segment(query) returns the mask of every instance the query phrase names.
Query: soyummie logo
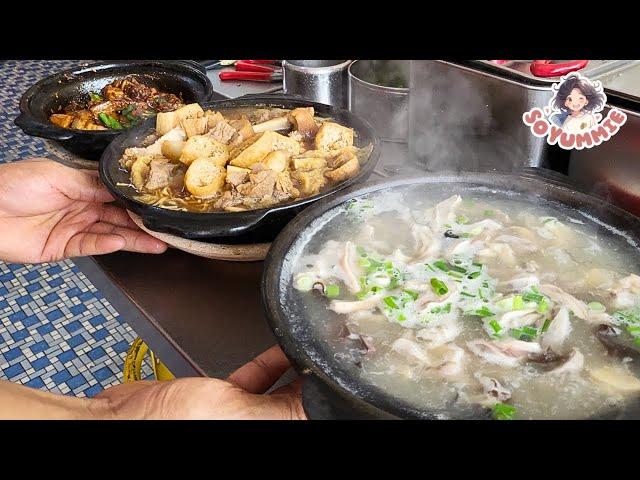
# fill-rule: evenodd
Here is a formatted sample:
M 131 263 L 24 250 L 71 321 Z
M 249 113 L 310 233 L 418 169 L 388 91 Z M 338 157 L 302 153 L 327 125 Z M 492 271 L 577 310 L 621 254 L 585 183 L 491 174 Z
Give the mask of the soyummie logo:
M 627 115 L 623 112 L 615 108 L 611 108 L 604 119 L 601 113 L 606 103 L 606 96 L 600 81 L 592 82 L 577 72 L 573 72 L 561 78 L 560 82 L 552 86 L 553 96 L 548 105 L 543 108 L 536 107 L 524 113 L 522 118 L 525 124 L 530 127 L 532 134 L 539 138 L 546 137 L 548 145 L 557 145 L 564 149 L 577 149 L 590 148 L 610 139 L 626 121 Z

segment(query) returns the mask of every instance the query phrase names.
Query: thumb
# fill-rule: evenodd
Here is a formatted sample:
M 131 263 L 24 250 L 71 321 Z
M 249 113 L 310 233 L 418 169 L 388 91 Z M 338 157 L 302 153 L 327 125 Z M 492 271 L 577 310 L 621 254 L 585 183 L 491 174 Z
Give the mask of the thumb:
M 88 233 L 81 232 L 73 236 L 67 243 L 64 253 L 66 258 L 82 256 L 98 255 L 112 253 L 125 247 L 126 241 L 122 236 L 115 234 L 110 234 Z

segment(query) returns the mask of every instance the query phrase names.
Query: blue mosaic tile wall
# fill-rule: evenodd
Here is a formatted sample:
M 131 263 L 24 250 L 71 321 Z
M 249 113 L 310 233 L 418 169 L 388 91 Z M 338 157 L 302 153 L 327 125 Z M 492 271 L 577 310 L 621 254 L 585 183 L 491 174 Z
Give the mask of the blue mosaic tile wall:
M 136 337 L 135 333 L 70 260 L 54 264 L 26 265 L 0 263 L 0 378 L 57 393 L 91 397 L 106 387 L 121 382 L 124 359 L 129 345 Z M 22 61 L 0 61 L 0 163 L 36 156 L 47 156 L 42 141 L 24 134 L 12 123 L 18 112 L 18 103 L 21 96 L 34 82 L 54 72 L 78 65 L 80 61 Z M 146 366 L 143 374 L 148 377 L 151 372 Z

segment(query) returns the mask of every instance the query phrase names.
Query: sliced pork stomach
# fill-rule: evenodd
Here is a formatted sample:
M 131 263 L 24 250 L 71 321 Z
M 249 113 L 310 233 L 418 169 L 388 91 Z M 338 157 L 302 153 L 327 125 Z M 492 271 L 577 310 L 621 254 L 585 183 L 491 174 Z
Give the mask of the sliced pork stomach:
M 467 342 L 467 348 L 478 357 L 490 363 L 508 367 L 515 367 L 521 364 L 529 355 L 541 353 L 542 349 L 538 343 L 515 340 L 494 341 L 494 342 L 479 339 Z
M 424 225 L 412 224 L 411 229 L 412 236 L 415 242 L 414 262 L 420 261 L 431 258 L 435 258 L 438 254 L 442 245 L 442 240 L 436 235 L 432 231 L 429 227 Z
M 561 307 L 558 312 L 549 325 L 547 330 L 543 335 L 541 341 L 541 345 L 546 348 L 549 348 L 554 351 L 558 352 L 569 335 L 572 329 L 570 322 L 568 309 L 565 307 Z
M 465 354 L 464 350 L 455 344 L 450 343 L 429 350 L 428 353 L 432 367 L 429 372 L 440 377 L 447 378 L 458 377 L 464 372 L 464 360 Z
M 413 341 L 406 338 L 399 338 L 392 343 L 392 350 L 400 355 L 410 363 L 424 366 L 428 366 L 430 364 L 428 355 L 424 347 Z
M 549 297 L 552 301 L 568 308 L 576 316 L 584 320 L 589 320 L 588 315 L 588 308 L 586 304 L 558 287 L 550 284 L 542 284 L 539 288 L 541 293 Z
M 340 314 L 349 314 L 360 311 L 367 311 L 375 309 L 383 296 L 375 295 L 366 299 L 358 301 L 347 301 L 335 300 L 330 303 L 329 309 Z
M 361 274 L 361 269 L 357 263 L 357 254 L 355 245 L 349 241 L 344 243 L 344 247 L 338 264 L 339 276 L 352 293 L 357 293 L 360 289 L 360 283 L 358 279 Z
M 510 399 L 512 395 L 511 391 L 506 388 L 495 378 L 484 376 L 476 372 L 475 376 L 481 385 L 483 390 L 483 392 L 486 397 L 482 403 L 489 406 L 493 405 L 493 404 L 506 401 Z
M 437 204 L 426 212 L 426 219 L 430 222 L 430 226 L 433 231 L 439 232 L 445 229 L 445 224 L 453 224 L 455 221 L 455 216 L 456 210 L 463 200 L 459 195 L 454 195 Z
M 529 326 L 537 322 L 542 316 L 537 313 L 535 309 L 528 309 L 524 310 L 516 310 L 507 312 L 501 315 L 498 322 L 504 330 L 507 330 L 521 328 L 525 326 Z
M 612 303 L 615 308 L 622 309 L 631 307 L 640 301 L 640 276 L 634 274 L 630 274 L 614 283 L 613 287 L 609 290 L 612 297 Z
M 447 319 L 441 323 L 421 329 L 416 332 L 416 338 L 425 344 L 429 348 L 435 348 L 455 340 L 462 331 L 462 328 L 457 319 Z
M 567 360 L 563 364 L 548 372 L 548 374 L 556 375 L 568 373 L 575 373 L 579 372 L 583 369 L 584 363 L 584 356 L 577 349 L 573 349 Z

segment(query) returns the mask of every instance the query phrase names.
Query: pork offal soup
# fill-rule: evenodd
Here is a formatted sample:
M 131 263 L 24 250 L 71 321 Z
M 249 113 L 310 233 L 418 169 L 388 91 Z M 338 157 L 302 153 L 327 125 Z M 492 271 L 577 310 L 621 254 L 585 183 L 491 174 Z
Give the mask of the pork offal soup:
M 314 234 L 293 248 L 292 300 L 315 335 L 325 339 L 323 348 L 343 365 L 350 364 L 361 382 L 383 390 L 422 411 L 441 412 L 442 417 L 456 417 L 456 411 L 473 411 L 499 419 L 583 418 L 614 415 L 640 399 L 640 283 L 637 247 L 620 232 L 609 232 L 584 214 L 537 199 L 535 203 L 500 192 L 480 189 L 449 197 L 421 186 L 402 192 L 376 193 L 356 199 L 318 218 Z

